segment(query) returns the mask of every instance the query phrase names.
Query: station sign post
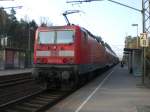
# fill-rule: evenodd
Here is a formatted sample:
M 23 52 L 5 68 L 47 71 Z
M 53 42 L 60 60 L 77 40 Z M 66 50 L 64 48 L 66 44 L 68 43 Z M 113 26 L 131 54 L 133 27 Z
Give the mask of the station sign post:
M 143 85 L 145 83 L 146 69 L 146 47 L 150 46 L 149 45 L 149 43 L 148 34 L 146 33 L 141 33 L 140 36 L 140 45 L 142 48 L 142 53 L 143 51 L 142 55 L 143 59 L 142 57 L 142 68 L 143 72 L 142 81 Z
M 140 46 L 143 47 L 148 47 L 149 46 L 149 42 L 148 35 L 147 33 L 141 33 L 140 36 Z

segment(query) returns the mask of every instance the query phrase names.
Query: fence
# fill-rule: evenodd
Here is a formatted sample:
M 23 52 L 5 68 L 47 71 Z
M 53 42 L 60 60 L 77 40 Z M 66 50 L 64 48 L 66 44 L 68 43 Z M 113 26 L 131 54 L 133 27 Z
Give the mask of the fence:
M 6 69 L 19 68 L 24 68 L 29 66 L 29 60 L 28 62 L 29 58 L 28 60 L 29 55 L 28 57 L 26 50 L 21 49 L 7 48 L 1 48 L 0 51 L 0 70 Z

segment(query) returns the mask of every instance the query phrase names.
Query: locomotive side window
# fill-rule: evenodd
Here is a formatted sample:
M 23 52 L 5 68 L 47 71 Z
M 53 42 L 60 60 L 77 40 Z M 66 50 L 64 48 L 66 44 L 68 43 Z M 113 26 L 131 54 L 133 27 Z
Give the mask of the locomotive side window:
M 39 32 L 38 41 L 39 44 L 47 44 L 54 43 L 55 37 L 55 33 L 53 32 Z
M 84 37 L 86 41 L 88 37 L 86 33 L 86 32 L 84 32 Z
M 82 37 L 86 43 L 88 36 L 86 32 L 82 31 Z
M 60 43 L 73 43 L 74 41 L 74 32 L 70 30 L 65 30 L 63 31 L 57 31 L 57 41 L 58 45 Z

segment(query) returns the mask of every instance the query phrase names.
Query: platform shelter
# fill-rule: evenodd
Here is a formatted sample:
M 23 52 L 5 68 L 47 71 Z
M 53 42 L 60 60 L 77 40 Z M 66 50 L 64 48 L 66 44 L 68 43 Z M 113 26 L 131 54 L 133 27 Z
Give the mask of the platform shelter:
M 124 58 L 126 61 L 128 65 L 128 68 L 129 72 L 136 76 L 142 76 L 142 50 L 140 49 L 134 49 L 128 48 L 124 48 Z

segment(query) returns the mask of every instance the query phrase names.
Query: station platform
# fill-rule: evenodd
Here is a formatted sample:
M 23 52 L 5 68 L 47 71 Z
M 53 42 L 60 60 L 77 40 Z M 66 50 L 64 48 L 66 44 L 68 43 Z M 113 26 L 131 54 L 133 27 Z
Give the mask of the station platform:
M 13 75 L 24 73 L 31 73 L 32 72 L 32 68 L 28 68 L 24 69 L 14 69 L 4 70 L 0 70 L 0 76 Z
M 128 73 L 128 70 L 126 66 L 122 68 L 118 65 L 104 73 L 88 84 L 81 88 L 71 95 L 65 99 L 60 102 L 56 105 L 48 110 L 46 111 L 49 112 L 150 112 L 150 88 L 146 87 L 141 84 L 141 77 L 136 77 L 131 74 Z

